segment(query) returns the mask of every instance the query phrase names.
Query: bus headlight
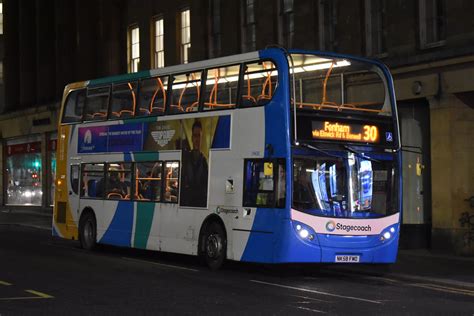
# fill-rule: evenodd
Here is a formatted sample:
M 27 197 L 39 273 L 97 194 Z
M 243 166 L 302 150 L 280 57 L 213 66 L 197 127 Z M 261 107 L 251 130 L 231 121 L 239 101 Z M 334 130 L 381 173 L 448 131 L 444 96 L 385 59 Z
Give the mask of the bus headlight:
M 302 223 L 295 221 L 293 221 L 293 226 L 297 233 L 300 238 L 304 240 L 313 241 L 315 238 L 315 234 L 314 230 L 310 227 Z
M 394 237 L 397 231 L 397 225 L 393 225 L 395 226 L 391 226 L 386 229 L 381 233 L 380 240 L 383 242 L 390 239 Z

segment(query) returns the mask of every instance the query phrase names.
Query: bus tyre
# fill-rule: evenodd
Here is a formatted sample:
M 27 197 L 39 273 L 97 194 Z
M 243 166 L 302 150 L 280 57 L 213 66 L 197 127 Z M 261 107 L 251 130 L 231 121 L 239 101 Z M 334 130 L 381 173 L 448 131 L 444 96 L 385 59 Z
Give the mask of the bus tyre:
M 91 250 L 95 247 L 96 243 L 96 233 L 97 235 L 96 226 L 96 220 L 92 212 L 86 212 L 81 218 L 79 224 L 79 236 L 80 244 L 82 248 L 87 250 Z
M 211 222 L 206 228 L 205 232 L 204 232 L 202 241 L 203 247 L 202 256 L 203 260 L 211 270 L 216 270 L 220 268 L 223 264 L 225 260 L 226 256 L 227 242 L 226 235 L 224 229 L 221 224 L 215 222 Z

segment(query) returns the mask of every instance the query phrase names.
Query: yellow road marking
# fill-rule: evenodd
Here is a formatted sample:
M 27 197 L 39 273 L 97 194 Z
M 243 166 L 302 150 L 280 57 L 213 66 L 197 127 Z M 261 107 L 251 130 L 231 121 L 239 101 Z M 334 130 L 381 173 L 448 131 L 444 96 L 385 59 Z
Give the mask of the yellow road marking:
M 48 299 L 53 298 L 55 297 L 38 291 L 32 290 L 25 290 L 25 292 L 35 295 L 36 296 L 32 296 L 14 297 L 0 298 L 0 301 L 17 300 L 23 300 L 42 299 Z
M 38 291 L 32 290 L 25 290 L 25 292 L 26 292 L 39 296 L 37 297 L 46 298 L 44 299 L 49 298 L 54 298 L 54 296 L 49 295 Z
M 0 285 L 2 285 L 9 286 L 13 284 L 3 281 L 0 280 Z

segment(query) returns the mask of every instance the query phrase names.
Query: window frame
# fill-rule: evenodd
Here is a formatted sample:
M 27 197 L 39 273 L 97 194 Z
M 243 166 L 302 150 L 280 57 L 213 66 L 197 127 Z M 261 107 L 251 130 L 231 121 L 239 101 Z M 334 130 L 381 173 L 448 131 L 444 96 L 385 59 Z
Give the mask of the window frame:
M 204 97 L 200 99 L 202 99 L 202 110 L 200 107 L 200 112 L 212 112 L 219 111 L 232 110 L 240 108 L 241 100 L 241 86 L 242 88 L 241 74 L 244 69 L 246 63 L 238 63 L 234 64 L 231 64 L 216 66 L 203 69 L 204 75 L 204 82 L 207 83 L 207 75 L 209 71 L 215 69 L 220 68 L 235 67 L 239 67 L 239 71 L 238 76 L 236 93 L 235 98 L 235 104 L 233 107 L 225 108 L 219 108 L 213 109 L 205 108 L 205 97 L 207 97 L 207 93 L 206 84 L 202 85 L 204 88 L 201 93 Z
M 102 178 L 104 179 L 103 184 L 102 192 L 105 193 L 105 185 L 106 167 L 105 169 L 106 163 L 104 162 L 84 162 L 80 164 L 80 176 L 79 195 L 79 199 L 98 200 L 105 200 L 104 196 L 100 197 L 96 197 L 98 196 L 92 197 L 83 195 L 82 190 L 84 184 L 83 180 L 83 176 L 85 171 L 85 165 L 99 164 L 103 164 L 102 171 Z M 98 173 L 101 171 L 93 171 Z
M 192 70 L 184 72 L 173 73 L 169 75 L 168 84 L 167 99 L 165 111 L 165 116 L 188 114 L 201 112 L 203 91 L 205 85 L 207 72 L 206 73 L 206 68 L 199 68 L 201 69 Z M 175 80 L 177 76 L 192 74 L 193 73 L 200 73 L 200 79 L 195 81 L 200 83 L 199 90 L 199 95 L 197 111 L 193 111 L 187 112 L 186 109 L 182 112 L 177 112 L 171 113 L 171 100 L 174 90 Z M 177 83 L 180 84 L 182 83 Z
M 139 86 L 141 80 L 133 79 L 135 80 L 127 81 L 123 81 L 114 82 L 110 84 L 110 91 L 108 108 L 107 115 L 107 121 L 111 121 L 129 119 L 135 118 L 136 116 L 138 106 Z M 135 108 L 131 116 L 127 117 L 113 117 L 112 114 L 112 103 L 114 92 L 115 85 L 116 86 L 128 84 L 133 84 L 135 83 L 136 85 L 136 90 L 135 88 L 136 98 L 136 103 Z
M 165 21 L 164 16 L 161 14 L 153 17 L 151 22 L 152 24 L 152 38 L 151 49 L 152 53 L 151 58 L 151 65 L 153 69 L 157 69 L 165 67 L 165 30 Z M 162 45 L 162 50 L 158 51 L 156 43 L 158 37 L 161 37 Z M 159 58 L 157 57 L 161 51 L 163 54 L 163 64 L 161 67 L 159 64 Z M 157 33 L 158 29 L 156 24 L 162 21 L 162 34 Z
M 241 67 L 239 77 L 239 89 L 237 97 L 238 99 L 238 106 L 235 108 L 254 108 L 267 105 L 272 102 L 274 97 L 277 93 L 280 86 L 280 81 L 279 83 L 280 78 L 279 71 L 277 64 L 273 59 L 269 58 L 259 59 L 253 61 L 243 62 L 241 63 Z M 261 104 L 256 103 L 255 105 L 247 106 L 243 106 L 242 97 L 242 93 L 244 88 L 245 72 L 246 71 L 245 67 L 249 64 L 255 64 L 255 63 L 259 64 L 265 62 L 271 62 L 274 66 L 277 73 L 276 80 L 276 86 L 274 90 L 270 99 L 265 102 Z
M 287 174 L 286 167 L 285 158 L 245 158 L 243 165 L 243 181 L 242 186 L 243 190 L 242 201 L 242 207 L 263 208 L 269 208 L 284 209 L 286 205 L 288 193 L 286 189 L 287 189 Z M 246 182 L 247 176 L 246 169 L 247 163 L 273 163 L 272 177 L 273 183 L 273 190 L 257 190 L 257 194 L 262 193 L 273 194 L 273 199 L 272 203 L 268 203 L 264 205 L 253 204 L 247 203 L 246 198 L 245 192 L 250 191 L 250 189 L 246 188 Z M 280 167 L 284 168 L 285 176 L 284 175 L 285 182 L 284 186 L 285 188 L 285 194 L 283 203 L 279 203 L 277 200 L 277 195 L 278 175 Z
M 445 0 L 422 0 L 418 0 L 418 30 L 419 48 L 423 50 L 428 49 L 440 47 L 446 45 L 446 4 Z M 440 12 L 437 7 L 437 14 L 436 19 L 443 19 L 443 26 L 436 30 L 438 34 L 437 36 L 437 40 L 428 42 L 428 32 L 432 32 L 433 28 L 432 26 L 430 27 L 427 16 L 427 9 L 428 11 L 427 3 L 430 1 L 437 6 L 441 6 L 442 12 Z
M 65 99 L 62 116 L 61 119 L 61 125 L 68 125 L 79 124 L 83 122 L 85 105 L 86 105 L 87 93 L 87 87 L 82 87 L 84 88 L 71 89 Z M 80 91 L 84 92 L 84 103 L 80 117 L 80 119 L 76 121 L 72 122 L 64 122 L 64 118 L 66 114 L 66 106 L 72 93 Z M 76 93 L 75 104 L 75 109 L 77 106 L 77 95 Z
M 189 7 L 185 7 L 180 10 L 179 11 L 179 19 L 177 19 L 179 22 L 178 26 L 179 46 L 179 59 L 181 64 L 188 64 L 190 61 L 190 54 L 186 54 L 184 52 L 185 46 L 190 45 L 186 49 L 190 50 L 192 44 L 191 35 L 191 8 Z M 188 28 L 189 30 L 189 42 L 184 42 L 183 30 L 185 29 Z M 183 26 L 185 14 L 187 12 L 189 12 L 189 25 L 187 26 L 185 25 Z M 186 55 L 187 59 L 185 61 L 185 56 Z
M 111 99 L 112 88 L 112 84 L 104 84 L 106 85 L 102 85 L 87 87 L 86 89 L 85 102 L 82 117 L 82 122 L 96 122 L 105 121 L 109 120 L 109 116 Z M 105 116 L 101 119 L 93 120 L 89 120 L 85 119 L 86 110 L 89 102 L 88 101 L 88 96 L 89 90 L 95 89 L 106 88 L 104 87 L 108 87 L 109 92 L 108 93 L 108 98 L 106 111 Z
M 127 51 L 128 61 L 128 73 L 135 73 L 140 71 L 140 29 L 138 23 L 133 23 L 128 26 L 127 33 L 128 37 L 127 35 L 128 40 L 127 41 L 128 47 Z M 138 31 L 138 42 L 133 44 L 133 30 L 134 30 L 137 29 Z M 137 58 L 133 58 L 133 46 L 136 44 L 138 45 L 138 58 Z M 136 60 L 138 59 L 137 68 L 135 71 L 133 70 L 134 66 L 134 60 Z

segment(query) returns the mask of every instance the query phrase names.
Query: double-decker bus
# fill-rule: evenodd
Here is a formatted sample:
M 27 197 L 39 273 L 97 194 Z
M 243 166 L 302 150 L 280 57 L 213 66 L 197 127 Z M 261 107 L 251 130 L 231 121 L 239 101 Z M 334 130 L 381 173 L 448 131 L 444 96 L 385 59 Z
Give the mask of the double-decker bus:
M 201 256 L 211 269 L 218 269 L 225 260 L 268 263 L 329 262 L 394 263 L 397 255 L 401 210 L 400 140 L 393 82 L 388 69 L 377 61 L 323 52 L 269 48 L 260 51 L 112 77 L 70 84 L 65 88 L 58 130 L 57 177 L 53 222 L 53 235 L 80 241 L 83 248 L 92 249 L 97 243 Z

